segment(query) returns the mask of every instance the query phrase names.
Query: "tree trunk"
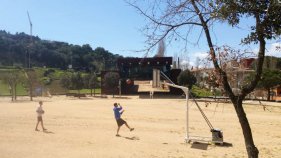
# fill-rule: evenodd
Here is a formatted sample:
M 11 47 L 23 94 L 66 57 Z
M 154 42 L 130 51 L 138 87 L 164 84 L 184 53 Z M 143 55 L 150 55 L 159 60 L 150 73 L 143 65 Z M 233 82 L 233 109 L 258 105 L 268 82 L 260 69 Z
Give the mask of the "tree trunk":
M 17 100 L 17 84 L 15 84 L 14 89 L 14 99 Z
M 267 101 L 270 101 L 270 88 L 268 88 L 267 91 Z
M 14 101 L 13 88 L 14 87 L 10 84 L 8 85 L 10 86 L 9 89 L 11 97 L 11 101 Z
M 29 88 L 30 94 L 30 101 L 33 101 L 33 90 L 31 89 L 33 89 L 31 80 L 30 82 Z
M 221 68 L 217 60 L 215 50 L 213 45 L 211 36 L 209 31 L 209 27 L 207 22 L 202 14 L 198 8 L 196 3 L 195 0 L 191 0 L 191 2 L 200 20 L 205 33 L 208 45 L 210 50 L 209 54 L 210 54 L 215 68 L 219 73 L 219 75 L 221 75 L 224 88 L 224 89 L 228 94 L 229 98 L 230 97 L 236 111 L 240 124 L 241 125 L 247 152 L 249 158 L 258 158 L 259 151 L 258 150 L 254 144 L 253 138 L 250 126 L 244 110 L 242 104 L 242 102 L 246 95 L 253 91 L 253 90 L 256 86 L 260 78 L 262 72 L 262 68 L 264 59 L 265 47 L 266 41 L 265 43 L 264 36 L 262 30 L 265 30 L 264 29 L 261 24 L 259 15 L 255 15 L 256 21 L 256 29 L 258 36 L 259 45 L 260 45 L 259 49 L 257 66 L 256 73 L 254 80 L 250 83 L 250 85 L 245 88 L 242 89 L 242 93 L 241 96 L 236 96 L 234 95 L 228 82 L 228 79 L 226 73 Z
M 238 117 L 242 130 L 246 147 L 247 152 L 248 156 L 248 158 L 258 158 L 259 151 L 258 150 L 254 144 L 253 138 L 250 125 L 246 116 L 246 114 L 243 108 L 242 103 L 242 99 L 235 99 L 235 102 L 233 102 L 234 107 L 236 111 Z
M 93 93 L 92 92 L 92 86 L 91 89 L 91 97 Z
M 94 87 L 94 97 L 96 93 L 95 90 L 96 88 L 95 83 L 93 89 Z

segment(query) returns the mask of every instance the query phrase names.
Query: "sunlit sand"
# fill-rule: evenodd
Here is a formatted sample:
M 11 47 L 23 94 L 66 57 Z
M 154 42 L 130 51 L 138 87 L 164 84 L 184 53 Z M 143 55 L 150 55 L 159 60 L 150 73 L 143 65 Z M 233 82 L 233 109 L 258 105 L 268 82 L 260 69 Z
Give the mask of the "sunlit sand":
M 185 100 L 180 98 L 170 99 L 139 99 L 138 96 L 129 96 L 122 98 L 94 98 L 90 97 L 80 99 L 62 96 L 54 96 L 51 98 L 34 98 L 34 102 L 28 101 L 27 97 L 21 98 L 16 102 L 10 102 L 10 98 L 1 98 L 0 103 L 0 158 L 79 158 L 108 157 L 133 158 L 137 157 L 142 158 L 176 158 L 195 157 L 216 158 L 220 157 L 235 158 L 247 157 L 242 132 L 237 117 L 231 104 L 221 103 L 212 103 L 206 107 L 204 102 L 199 102 L 202 108 L 215 128 L 220 128 L 223 132 L 225 145 L 221 146 L 202 144 L 186 144 L 184 138 L 185 138 L 186 112 Z M 247 102 L 245 109 L 252 128 L 254 140 L 260 152 L 260 157 L 280 157 L 281 153 L 281 108 L 280 103 L 264 103 L 269 105 L 266 111 L 259 105 L 254 102 Z M 194 104 L 190 103 L 190 135 L 212 136 L 205 121 Z M 115 137 L 117 127 L 112 108 L 114 102 L 119 102 L 125 110 L 123 117 L 135 130 L 131 132 L 123 125 L 119 133 L 121 137 Z M 46 111 L 43 117 L 45 127 L 49 129 L 44 133 L 39 125 L 40 132 L 35 131 L 36 119 L 36 107 L 40 99 L 44 101 L 43 109 Z

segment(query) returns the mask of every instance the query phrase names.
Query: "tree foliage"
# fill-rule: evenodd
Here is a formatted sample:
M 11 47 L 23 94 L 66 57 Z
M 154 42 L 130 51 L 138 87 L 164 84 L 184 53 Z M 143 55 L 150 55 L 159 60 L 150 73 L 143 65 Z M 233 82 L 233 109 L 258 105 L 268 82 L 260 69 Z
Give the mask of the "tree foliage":
M 221 18 L 221 19 L 226 21 L 233 26 L 237 26 L 243 17 L 253 18 L 258 21 L 256 21 L 256 26 L 254 23 L 251 27 L 248 36 L 241 41 L 247 44 L 252 42 L 256 43 L 260 43 L 261 38 L 268 39 L 274 39 L 278 38 L 281 33 L 281 21 L 280 23 L 281 16 L 280 11 L 281 5 L 280 7 L 280 2 L 273 0 L 262 0 L 258 1 L 250 0 L 242 0 L 236 1 L 222 0 L 218 0 L 217 3 L 221 3 L 221 7 L 217 9 L 217 17 Z
M 177 79 L 177 80 L 180 86 L 181 85 L 186 86 L 190 89 L 192 89 L 192 87 L 197 81 L 196 77 L 193 74 L 190 70 L 186 69 L 187 70 L 182 71 L 179 75 Z
M 9 87 L 10 92 L 11 96 L 12 99 L 10 100 L 14 101 L 17 100 L 17 86 L 18 84 L 22 84 L 23 82 L 23 78 L 24 80 L 23 74 L 17 69 L 8 71 L 4 72 L 1 72 L 1 76 L 0 79 L 3 79 L 4 83 L 6 83 Z
M 67 72 L 63 74 L 60 80 L 60 85 L 66 89 L 69 90 L 77 90 L 78 92 L 78 94 L 80 94 L 80 90 L 84 88 L 85 88 L 85 81 L 84 83 L 85 79 L 84 79 L 85 77 L 80 73 L 82 72 Z M 79 96 L 80 98 L 80 95 Z
M 71 74 L 69 73 L 64 73 L 60 79 L 60 85 L 67 90 L 69 90 L 73 87 L 70 86 L 72 85 L 71 80 Z
M 111 91 L 114 97 L 114 92 L 117 90 L 119 82 L 119 78 L 120 78 L 119 74 L 116 72 L 107 72 L 104 76 L 104 84 L 105 88 L 111 90 Z
M 91 97 L 92 95 L 92 91 L 94 88 L 94 97 L 95 95 L 95 89 L 99 87 L 100 87 L 97 75 L 95 74 L 97 73 L 92 72 L 88 74 L 83 77 L 84 81 L 85 88 L 87 88 L 91 89 Z
M 72 74 L 70 79 L 71 81 L 71 87 L 73 90 L 77 90 L 78 92 L 78 94 L 80 94 L 80 90 L 84 88 L 84 84 L 82 74 L 79 72 L 75 72 L 73 73 Z
M 276 86 L 281 85 L 281 74 L 280 70 L 273 70 L 267 69 L 263 71 L 261 79 L 259 82 L 257 87 L 266 89 L 268 93 L 267 100 L 270 100 L 270 92 L 271 88 L 275 87 Z
M 29 92 L 29 96 L 31 101 L 33 100 L 34 93 L 34 89 L 37 84 L 38 86 L 38 80 L 37 75 L 34 69 L 22 69 L 22 70 L 24 73 L 25 79 L 24 86 L 27 90 Z
M 33 43 L 31 44 L 30 40 L 30 36 L 24 33 L 16 33 L 15 35 L 8 33 L 5 31 L 0 31 L 0 65 L 7 66 L 11 66 L 15 65 L 27 68 L 29 67 L 29 56 L 30 58 L 30 66 L 44 67 L 43 66 L 54 68 L 67 69 L 69 65 L 72 65 L 72 68 L 78 71 L 94 71 L 99 72 L 104 69 L 109 70 L 115 69 L 116 61 L 120 56 L 119 55 L 115 55 L 108 51 L 103 48 L 99 47 L 93 50 L 89 44 L 81 45 L 83 46 L 69 44 L 64 42 L 50 41 L 46 40 L 42 40 L 38 37 L 32 37 Z

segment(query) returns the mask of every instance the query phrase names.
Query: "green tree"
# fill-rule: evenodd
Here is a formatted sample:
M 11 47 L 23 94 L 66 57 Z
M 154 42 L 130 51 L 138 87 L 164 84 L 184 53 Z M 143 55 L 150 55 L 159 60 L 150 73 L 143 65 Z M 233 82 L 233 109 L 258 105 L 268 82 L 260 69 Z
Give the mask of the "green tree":
M 105 88 L 110 90 L 112 93 L 112 94 L 114 98 L 114 93 L 115 93 L 118 87 L 119 82 L 119 78 L 120 78 L 119 74 L 115 72 L 109 72 L 105 74 L 104 79 L 104 84 Z
M 177 80 L 180 86 L 181 85 L 186 86 L 190 89 L 192 89 L 192 87 L 197 81 L 196 77 L 193 74 L 190 70 L 186 69 L 187 70 L 182 71 L 179 75 L 177 79 Z
M 147 38 L 147 43 L 148 45 L 145 51 L 149 51 L 155 47 L 160 40 L 165 39 L 171 41 L 178 38 L 188 41 L 189 34 L 196 28 L 202 28 L 201 32 L 205 35 L 209 49 L 209 53 L 212 62 L 217 74 L 220 76 L 223 87 L 230 99 L 235 110 L 241 126 L 247 152 L 249 158 L 257 158 L 259 153 L 259 152 L 254 142 L 250 125 L 242 104 L 243 101 L 248 94 L 253 91 L 262 75 L 262 69 L 264 60 L 266 45 L 266 40 L 271 40 L 280 37 L 281 31 L 281 5 L 277 4 L 278 1 L 270 0 L 253 1 L 245 0 L 234 1 L 224 0 L 207 0 L 203 1 L 199 0 L 169 0 L 165 1 L 159 0 L 147 1 L 143 0 L 135 1 L 127 2 L 132 6 L 141 14 L 151 21 L 144 26 L 144 32 Z M 244 17 L 253 20 L 249 27 L 249 35 L 242 40 L 242 44 L 249 44 L 253 43 L 258 44 L 259 49 L 255 73 L 252 81 L 247 85 L 242 86 L 241 93 L 237 94 L 234 93 L 228 81 L 228 77 L 226 72 L 218 62 L 218 58 L 212 36 L 211 31 L 211 27 L 217 22 L 230 24 L 230 27 L 237 27 Z M 144 9 L 139 6 L 148 7 Z M 149 4 L 143 4 L 147 2 Z
M 50 41 L 46 40 L 42 40 L 38 37 L 32 36 L 32 45 L 30 40 L 31 38 L 29 34 L 21 33 L 11 34 L 5 31 L 0 31 L 0 61 L 1 65 L 8 66 L 18 65 L 29 69 L 29 60 L 31 65 L 40 67 L 45 66 L 54 68 L 67 69 L 69 65 L 73 65 L 73 68 L 78 71 L 84 70 L 85 71 L 95 70 L 100 72 L 100 68 L 104 68 L 106 65 L 106 69 L 115 69 L 116 61 L 119 56 L 111 53 L 103 48 L 99 47 L 97 49 L 93 50 L 89 44 L 81 45 L 83 46 L 76 45 L 72 45 L 64 42 Z
M 74 72 L 71 76 L 71 88 L 78 91 L 79 99 L 80 97 L 80 91 L 84 86 L 82 75 L 80 72 Z
M 67 73 L 64 73 L 60 79 L 60 82 L 59 82 L 61 86 L 67 90 L 67 91 L 71 89 L 71 74 Z
M 280 70 L 275 70 L 265 69 L 262 74 L 261 80 L 259 82 L 257 87 L 266 89 L 268 93 L 267 98 L 268 102 L 270 99 L 270 93 L 272 88 L 276 86 L 281 85 L 281 74 Z
M 96 73 L 93 72 L 89 74 L 85 76 L 84 75 L 84 80 L 86 88 L 89 88 L 91 91 L 91 97 L 93 93 L 92 92 L 93 88 L 94 90 L 94 97 L 96 93 L 95 94 L 95 89 L 96 89 L 99 83 Z
M 17 99 L 17 86 L 20 82 L 21 84 L 22 79 L 22 75 L 20 71 L 18 70 L 9 70 L 11 71 L 2 74 L 1 77 L 4 81 L 9 87 L 12 101 L 18 100 Z
M 34 70 L 35 69 L 22 69 L 23 73 L 24 73 L 24 77 L 25 79 L 23 83 L 24 87 L 28 89 L 30 100 L 31 101 L 33 101 L 33 90 L 37 82 L 37 78 L 36 73 Z

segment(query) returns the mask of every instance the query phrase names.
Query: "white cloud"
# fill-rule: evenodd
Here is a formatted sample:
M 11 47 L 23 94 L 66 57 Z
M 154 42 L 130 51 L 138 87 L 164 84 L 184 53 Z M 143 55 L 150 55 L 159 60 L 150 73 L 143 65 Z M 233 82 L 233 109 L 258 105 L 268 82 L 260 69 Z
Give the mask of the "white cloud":
M 187 64 L 191 67 L 198 66 L 197 63 L 197 58 L 201 59 L 199 60 L 207 59 L 205 58 L 209 55 L 208 54 L 207 52 L 196 52 L 192 53 L 189 53 L 188 56 L 188 60 L 182 60 L 181 63 L 185 64 L 189 63 Z
M 187 58 L 182 58 L 181 63 L 182 64 L 184 65 L 187 64 L 190 66 L 188 67 L 196 66 L 197 58 L 200 58 L 198 59 L 203 60 L 207 58 L 208 54 L 207 52 L 201 52 L 200 51 L 196 52 L 188 53 Z M 276 43 L 267 44 L 266 47 L 265 55 L 268 56 L 272 56 L 281 57 L 281 49 L 277 50 L 276 47 L 281 47 L 281 42 L 274 42 Z M 252 52 L 254 55 L 258 55 L 259 49 L 259 48 L 255 46 L 257 45 L 248 47 L 249 48 L 244 50 L 247 52 Z M 198 66 L 201 67 L 202 67 L 202 65 Z
M 204 58 L 205 58 L 209 55 L 208 54 L 207 52 L 196 52 L 191 54 L 191 58 L 195 58 L 196 60 L 197 57 L 201 59 Z
M 265 55 L 268 56 L 272 56 L 281 57 L 281 50 L 277 50 L 277 47 L 281 47 L 281 43 L 279 42 L 274 42 L 276 43 L 267 44 L 266 46 Z M 260 48 L 256 47 L 254 48 L 246 49 L 247 52 L 252 52 L 256 55 L 258 55 L 259 49 Z
M 276 47 L 281 47 L 281 43 L 279 42 L 275 42 L 277 43 L 272 43 L 269 48 L 269 50 L 268 48 L 265 54 L 266 55 L 270 56 L 274 56 L 281 57 L 281 51 L 276 49 L 278 48 Z
M 181 64 L 190 64 L 190 62 L 188 58 L 187 60 L 185 59 L 181 61 Z

